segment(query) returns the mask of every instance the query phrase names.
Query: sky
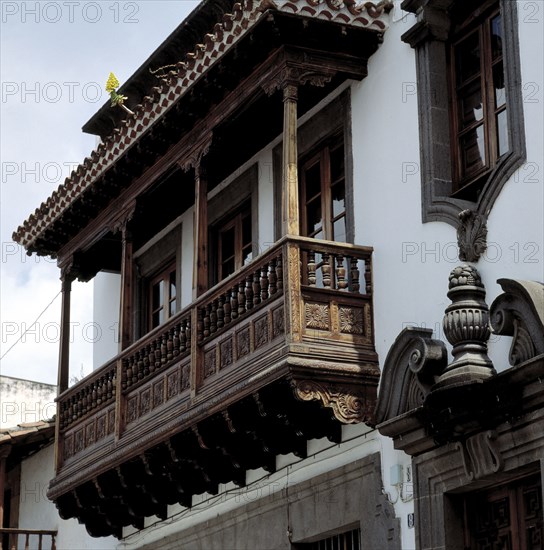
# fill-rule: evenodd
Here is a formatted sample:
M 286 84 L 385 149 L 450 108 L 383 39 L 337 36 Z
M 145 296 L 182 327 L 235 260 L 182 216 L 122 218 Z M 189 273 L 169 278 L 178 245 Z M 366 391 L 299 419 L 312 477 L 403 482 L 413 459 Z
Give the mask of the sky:
M 12 233 L 91 152 L 96 144 L 96 137 L 81 132 L 81 126 L 109 99 L 103 87 L 111 70 L 122 84 L 162 42 L 199 2 L 193 0 L 85 1 L 0 1 L 0 71 L 1 91 L 0 114 L 0 232 L 1 252 L 0 277 L 0 375 L 56 384 L 59 340 L 60 303 L 60 273 L 55 260 L 29 255 L 12 240 Z M 92 371 L 92 345 L 108 334 L 109 328 L 97 326 L 92 319 L 93 284 L 75 282 L 72 291 L 70 376 L 80 378 Z

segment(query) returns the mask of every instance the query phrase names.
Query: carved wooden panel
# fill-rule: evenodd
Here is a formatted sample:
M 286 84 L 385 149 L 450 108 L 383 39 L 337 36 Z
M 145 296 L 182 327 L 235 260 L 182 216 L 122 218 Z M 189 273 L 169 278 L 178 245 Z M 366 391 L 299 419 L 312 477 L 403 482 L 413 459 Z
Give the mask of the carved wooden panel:
M 61 450 L 63 460 L 68 460 L 82 451 L 98 443 L 113 432 L 115 428 L 115 407 L 111 405 L 106 410 L 97 412 L 86 421 L 79 423 L 65 433 L 63 446 Z
M 269 340 L 269 323 L 268 314 L 266 314 L 261 316 L 254 321 L 254 348 L 257 349 L 267 344 Z
M 216 358 L 216 351 L 215 347 L 211 350 L 205 352 L 204 359 L 204 364 L 203 375 L 204 379 L 209 377 L 215 374 L 217 361 Z
M 272 338 L 275 338 L 285 333 L 285 321 L 284 317 L 285 315 L 284 306 L 282 305 L 272 310 Z
M 155 377 L 145 384 L 132 391 L 127 395 L 126 404 L 126 421 L 127 425 L 132 423 L 143 416 L 149 414 L 155 409 L 164 405 L 173 399 L 178 398 L 179 395 L 190 388 L 190 360 L 188 359 L 182 364 L 178 364 L 163 372 L 155 373 Z
M 365 333 L 364 309 L 353 307 L 339 307 L 339 326 L 340 332 L 347 334 L 357 334 L 361 335 Z
M 250 350 L 250 330 L 248 326 L 247 326 L 242 329 L 238 331 L 236 335 L 237 347 L 237 358 L 239 359 L 249 354 Z
M 233 338 L 234 337 L 230 336 L 220 343 L 220 368 L 222 369 L 228 367 L 233 364 L 234 359 L 233 354 Z
M 308 329 L 316 329 L 325 331 L 329 331 L 331 327 L 330 316 L 330 308 L 328 304 L 313 302 L 305 303 L 305 327 Z

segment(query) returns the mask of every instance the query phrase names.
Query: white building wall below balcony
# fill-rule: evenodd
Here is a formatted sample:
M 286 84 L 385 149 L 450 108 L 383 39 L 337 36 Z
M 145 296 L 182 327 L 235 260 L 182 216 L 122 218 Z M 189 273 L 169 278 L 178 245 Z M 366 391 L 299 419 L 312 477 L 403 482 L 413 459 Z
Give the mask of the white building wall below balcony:
M 97 369 L 103 365 L 118 353 L 119 339 L 120 284 L 120 275 L 115 273 L 105 272 L 99 272 L 93 279 L 94 290 L 93 297 L 93 321 L 100 330 L 99 333 L 100 337 L 95 340 L 93 346 L 93 370 Z
M 56 550 L 107 550 L 116 548 L 117 540 L 111 537 L 97 539 L 89 536 L 84 527 L 75 520 L 62 520 L 59 516 L 55 505 L 47 499 L 46 493 L 50 481 L 54 476 L 54 446 L 50 445 L 34 455 L 24 460 L 21 466 L 20 504 L 19 513 L 19 529 L 54 530 L 58 531 Z M 38 537 L 31 537 L 30 550 L 38 548 Z M 45 537 L 43 547 L 47 548 L 51 538 Z

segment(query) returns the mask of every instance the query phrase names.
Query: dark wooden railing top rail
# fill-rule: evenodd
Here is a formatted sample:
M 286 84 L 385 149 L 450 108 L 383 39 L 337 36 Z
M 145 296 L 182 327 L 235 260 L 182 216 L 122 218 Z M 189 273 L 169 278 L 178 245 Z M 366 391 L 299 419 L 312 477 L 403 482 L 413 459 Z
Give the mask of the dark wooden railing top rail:
M 119 361 L 122 365 L 121 378 L 121 390 L 125 391 L 134 384 L 152 375 L 155 370 L 190 352 L 192 337 L 196 336 L 199 345 L 223 327 L 283 292 L 283 274 L 285 269 L 284 245 L 298 247 L 302 253 L 299 277 L 303 285 L 339 290 L 371 296 L 371 262 L 372 248 L 302 237 L 286 236 L 279 240 L 264 253 L 238 271 L 222 281 L 160 326 L 151 331 L 101 367 L 57 397 L 60 407 L 61 429 L 84 417 L 98 407 L 115 402 Z M 195 310 L 197 327 L 192 327 L 191 316 Z M 364 273 L 359 273 L 359 261 L 364 261 Z M 316 276 L 316 270 L 321 270 L 319 285 Z M 316 263 L 315 256 L 320 254 L 320 263 Z
M 29 550 L 30 546 L 30 536 L 38 536 L 38 550 L 56 550 L 56 542 L 57 530 L 32 530 L 9 528 L 0 528 L 0 543 L 2 535 L 9 535 L 9 545 L 5 549 L 2 542 L 2 550 L 17 550 L 20 548 L 18 542 L 18 537 L 21 536 L 25 537 L 24 550 Z M 48 548 L 43 546 L 43 537 L 51 537 L 51 544 Z

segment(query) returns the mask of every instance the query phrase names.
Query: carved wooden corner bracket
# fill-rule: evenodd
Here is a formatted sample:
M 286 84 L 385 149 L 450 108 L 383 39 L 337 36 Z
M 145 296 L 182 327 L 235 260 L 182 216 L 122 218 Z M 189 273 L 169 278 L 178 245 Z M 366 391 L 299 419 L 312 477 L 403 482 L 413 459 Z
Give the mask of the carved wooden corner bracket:
M 200 170 L 201 164 L 203 159 L 208 153 L 211 147 L 213 139 L 213 132 L 210 131 L 203 134 L 201 138 L 195 143 L 190 152 L 177 161 L 177 163 L 183 171 L 188 172 L 192 167 L 196 170 Z
M 322 382 L 316 382 L 308 380 L 293 381 L 293 389 L 296 397 L 303 401 L 321 401 L 325 407 L 332 408 L 335 417 L 342 423 L 347 424 L 366 422 L 373 422 L 373 414 L 374 400 L 370 399 L 364 390 L 345 386 Z
M 279 90 L 286 90 L 289 97 L 296 100 L 298 87 L 303 85 L 308 84 L 318 87 L 323 87 L 330 82 L 337 72 L 332 69 L 319 69 L 308 67 L 295 67 L 287 66 L 280 70 L 271 78 L 261 85 L 263 90 L 267 96 L 271 96 L 275 92 Z

